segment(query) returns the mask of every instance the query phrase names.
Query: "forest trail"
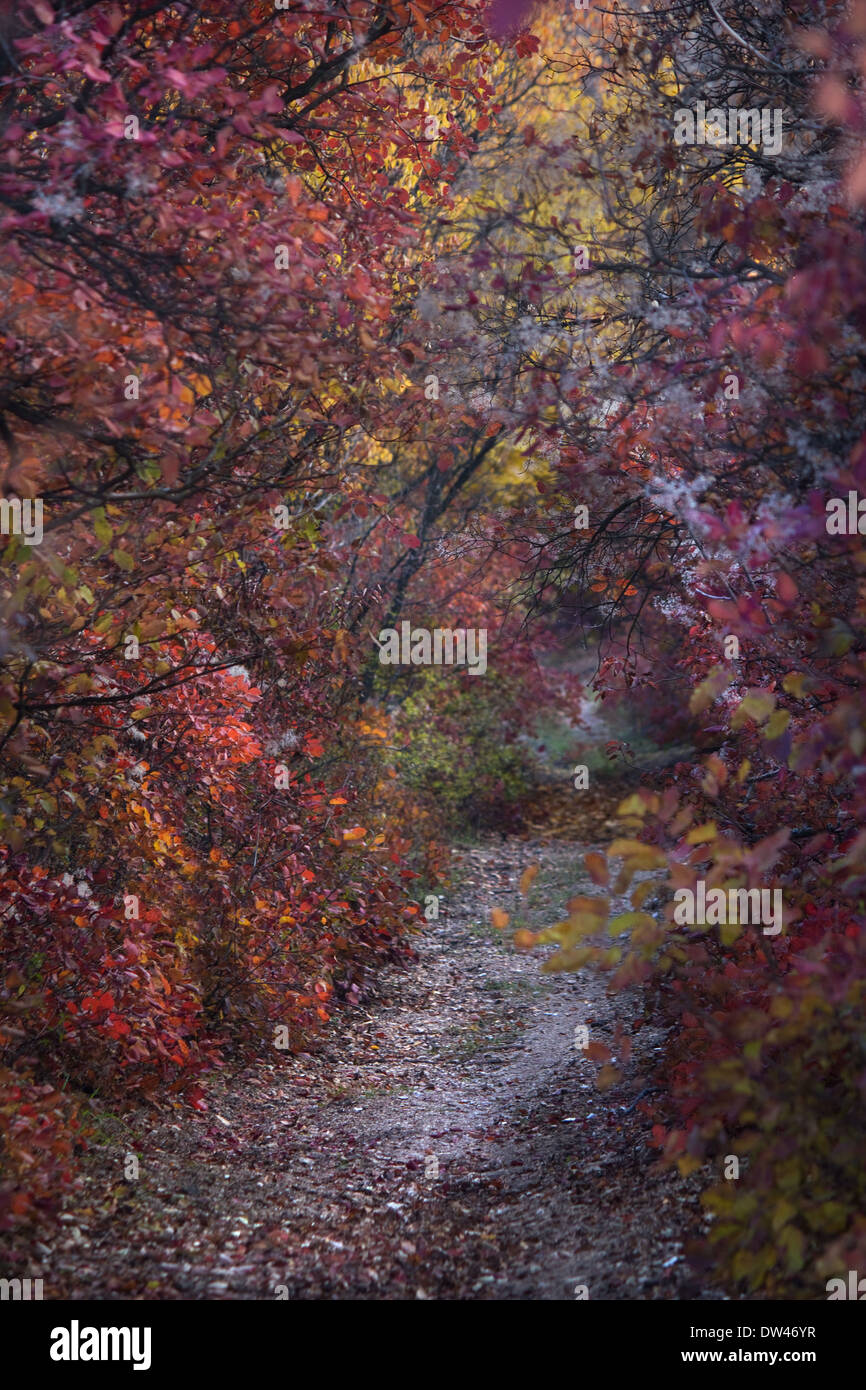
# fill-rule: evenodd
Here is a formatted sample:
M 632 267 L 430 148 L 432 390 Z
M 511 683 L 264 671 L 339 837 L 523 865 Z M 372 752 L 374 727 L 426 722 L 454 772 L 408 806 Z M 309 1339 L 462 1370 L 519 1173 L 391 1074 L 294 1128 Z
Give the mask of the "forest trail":
M 593 975 L 541 975 L 539 957 L 514 950 L 511 929 L 556 921 L 567 898 L 586 886 L 580 856 L 588 846 L 544 835 L 544 839 L 494 836 L 456 854 L 452 888 L 443 901 L 441 917 L 417 937 L 417 963 L 386 969 L 363 1008 L 335 1022 L 333 1034 L 319 1051 L 212 1078 L 206 1116 L 179 1110 L 154 1124 L 152 1111 L 128 1124 L 106 1116 L 102 1143 L 88 1162 L 85 1190 L 66 1214 L 47 1269 L 48 1296 L 84 1298 L 453 1298 L 574 1299 L 584 1285 L 589 1299 L 713 1298 L 683 1251 L 700 1224 L 699 1179 L 654 1171 L 648 1118 L 634 1101 L 648 1081 L 661 1036 L 649 1025 L 634 1029 L 642 1007 L 635 991 L 608 998 L 603 980 Z M 619 1021 L 634 1040 L 620 1083 L 601 1093 L 594 1083 L 598 1066 L 575 1049 L 574 1030 L 581 1023 L 609 1043 Z M 541 867 L 525 903 L 516 889 L 521 872 L 533 862 Z M 489 926 L 493 906 L 513 913 L 505 934 Z M 125 1154 L 139 1157 L 138 1179 L 124 1178 Z

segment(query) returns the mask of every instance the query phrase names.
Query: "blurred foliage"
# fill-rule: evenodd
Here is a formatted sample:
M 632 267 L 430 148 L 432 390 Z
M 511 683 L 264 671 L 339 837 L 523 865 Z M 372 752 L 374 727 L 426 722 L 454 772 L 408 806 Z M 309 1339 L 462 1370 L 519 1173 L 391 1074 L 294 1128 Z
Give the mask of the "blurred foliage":
M 525 719 L 521 695 L 526 693 L 518 680 L 494 667 L 481 676 L 458 675 L 444 667 L 429 667 L 418 673 L 413 688 L 399 708 L 396 724 L 404 733 L 404 743 L 395 756 L 395 765 L 406 786 L 436 806 L 444 831 L 459 836 L 489 828 L 514 829 L 521 824 L 521 802 L 531 787 L 537 761 L 527 745 L 517 740 Z

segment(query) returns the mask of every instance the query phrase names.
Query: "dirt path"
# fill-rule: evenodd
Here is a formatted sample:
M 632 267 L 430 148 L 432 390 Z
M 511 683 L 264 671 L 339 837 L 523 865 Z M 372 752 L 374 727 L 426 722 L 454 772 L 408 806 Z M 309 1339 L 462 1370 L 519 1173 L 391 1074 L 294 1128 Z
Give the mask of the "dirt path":
M 647 1117 L 632 1102 L 646 1083 L 660 1039 L 648 1025 L 634 1032 L 640 996 L 607 997 L 602 981 L 590 975 L 540 975 L 538 957 L 521 954 L 488 924 L 491 906 L 518 912 L 517 878 L 529 863 L 541 864 L 522 919 L 535 926 L 558 919 L 565 899 L 581 888 L 579 848 L 569 842 L 498 841 L 458 854 L 454 882 L 441 916 L 419 939 L 417 966 L 388 971 L 371 1002 L 315 1056 L 285 1057 L 213 1083 L 209 1115 L 131 1124 L 105 1119 L 105 1144 L 91 1162 L 86 1194 L 64 1218 L 61 1239 L 29 1253 L 30 1273 L 45 1272 L 46 1296 L 87 1298 L 468 1298 L 573 1299 L 582 1284 L 590 1299 L 710 1298 L 723 1296 L 702 1285 L 683 1254 L 683 1242 L 698 1228 L 700 1178 L 653 1172 Z M 574 1047 L 575 1025 L 588 1024 L 592 1037 L 609 1042 L 618 1019 L 635 1039 L 621 1082 L 602 1094 L 593 1083 L 597 1067 Z M 125 1154 L 139 1155 L 139 1178 L 124 1177 Z

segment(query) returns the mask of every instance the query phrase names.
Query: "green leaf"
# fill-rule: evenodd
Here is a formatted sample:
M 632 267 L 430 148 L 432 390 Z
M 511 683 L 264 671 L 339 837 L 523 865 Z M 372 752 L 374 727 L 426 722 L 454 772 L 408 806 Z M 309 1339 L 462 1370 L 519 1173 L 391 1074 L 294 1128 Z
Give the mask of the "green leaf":
M 96 509 L 92 512 L 94 531 L 97 538 L 102 544 L 106 545 L 110 543 L 113 537 L 113 529 L 106 516 L 104 508 L 101 507 Z

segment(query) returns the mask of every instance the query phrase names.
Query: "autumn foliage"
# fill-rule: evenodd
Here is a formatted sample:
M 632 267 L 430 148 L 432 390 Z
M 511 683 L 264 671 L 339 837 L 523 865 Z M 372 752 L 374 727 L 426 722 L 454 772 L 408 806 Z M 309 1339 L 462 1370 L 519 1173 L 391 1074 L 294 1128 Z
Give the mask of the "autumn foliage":
M 599 889 L 539 939 L 558 942 L 549 970 L 601 966 L 617 986 L 640 985 L 670 1028 L 653 1135 L 665 1161 L 716 1175 L 704 1199 L 712 1216 L 711 1255 L 741 1287 L 822 1297 L 824 1278 L 864 1264 L 864 949 L 863 528 L 829 526 L 834 500 L 863 495 L 866 434 L 861 381 L 864 342 L 863 105 L 866 9 L 828 6 L 816 30 L 814 7 L 770 5 L 723 25 L 703 6 L 652 7 L 641 17 L 617 6 L 600 23 L 619 50 L 581 176 L 604 187 L 605 221 L 597 232 L 586 292 L 609 326 L 610 351 L 601 363 L 577 363 L 572 416 L 560 434 L 560 489 L 545 493 L 551 516 L 588 502 L 589 522 L 577 537 L 528 530 L 537 592 L 551 585 L 607 650 L 600 683 L 611 691 L 669 696 L 690 720 L 701 757 L 655 775 L 619 808 L 624 834 L 584 865 Z M 673 895 L 700 882 L 711 888 L 780 888 L 785 908 L 781 935 L 741 922 L 679 925 Z M 778 109 L 786 133 L 780 151 L 755 142 L 673 145 L 675 110 L 705 107 Z M 587 74 L 599 55 L 588 35 L 575 68 Z M 722 1171 L 730 1154 L 742 1164 L 736 1181 Z M 603 1084 L 619 1076 L 608 1048 Z
M 0 1112 L 5 1130 L 0 1204 L 4 1223 L 47 1211 L 72 1181 L 82 1095 L 117 1105 L 139 1098 L 206 1106 L 199 1079 L 231 1050 L 305 1047 L 339 1004 L 355 1005 L 376 962 L 401 950 L 419 912 L 412 881 L 435 872 L 438 852 L 418 809 L 416 826 L 389 762 L 395 728 L 360 679 L 374 647 L 366 631 L 386 600 L 377 573 L 417 546 L 412 515 L 370 465 L 378 439 L 418 405 L 379 385 L 422 355 L 405 321 L 421 263 L 422 201 L 436 190 L 441 167 L 419 148 L 427 99 L 445 85 L 452 102 L 485 95 L 475 56 L 486 35 L 471 5 L 350 5 L 334 13 L 272 3 L 56 6 L 39 0 L 3 11 L 1 435 L 6 495 L 45 499 L 45 540 L 32 548 L 21 535 L 3 538 L 3 834 Z M 359 585 L 344 586 L 364 516 L 381 521 Z M 458 122 L 440 149 L 458 152 L 465 137 Z
M 532 770 L 525 739 L 542 710 L 577 719 L 576 684 L 556 662 L 579 635 L 599 650 L 598 693 L 643 711 L 662 742 L 693 746 L 621 806 L 622 834 L 583 866 L 594 885 L 542 939 L 558 943 L 548 969 L 604 968 L 671 1026 L 653 1142 L 684 1174 L 739 1154 L 742 1176 L 710 1183 L 714 1256 L 741 1289 L 814 1291 L 815 1277 L 866 1262 L 863 1152 L 866 823 L 863 710 L 866 553 L 860 535 L 827 529 L 827 501 L 866 492 L 864 158 L 865 6 L 764 3 L 725 23 L 705 3 L 536 10 L 529 30 L 519 5 L 497 5 L 494 38 L 476 0 L 100 3 L 25 0 L 0 14 L 0 433 L 4 498 L 44 502 L 44 539 L 4 533 L 0 601 L 0 812 L 3 828 L 0 945 L 0 1219 L 6 1225 L 51 1213 L 74 1182 L 88 1098 L 206 1107 L 205 1073 L 245 1050 L 304 1049 L 338 1009 L 356 1005 L 381 961 L 410 954 L 422 887 L 436 882 L 454 825 L 516 825 Z M 402 621 L 490 629 L 490 673 L 387 671 L 376 663 L 376 632 Z M 675 924 L 671 893 L 697 884 L 782 889 L 785 930 Z M 781 112 L 783 143 L 674 143 L 675 112 L 704 104 Z

